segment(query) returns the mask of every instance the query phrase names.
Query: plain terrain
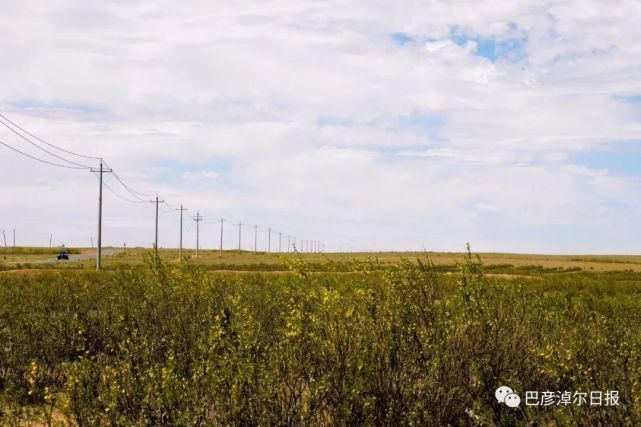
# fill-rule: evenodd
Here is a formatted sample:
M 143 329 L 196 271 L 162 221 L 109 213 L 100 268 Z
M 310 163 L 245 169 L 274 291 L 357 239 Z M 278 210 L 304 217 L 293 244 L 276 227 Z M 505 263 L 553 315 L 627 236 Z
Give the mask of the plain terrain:
M 181 263 L 175 250 L 162 250 L 158 261 L 150 250 L 108 248 L 104 272 L 95 272 L 90 249 L 73 250 L 89 259 L 52 263 L 56 250 L 20 247 L 0 255 L 0 424 L 145 425 L 635 425 L 641 424 L 641 256 L 557 256 L 500 254 L 425 253 L 272 254 L 230 251 L 201 251 L 197 259 L 190 250 Z M 509 408 L 496 402 L 493 390 L 506 383 L 522 396 L 526 390 L 561 392 L 618 391 L 618 406 L 562 406 Z
M 404 259 L 412 261 L 429 258 L 436 266 L 444 268 L 449 267 L 454 268 L 465 261 L 466 252 L 382 252 L 318 253 L 275 253 L 229 250 L 225 250 L 222 254 L 217 250 L 200 250 L 197 258 L 194 250 L 189 249 L 184 251 L 185 262 L 195 265 L 201 265 L 209 269 L 243 271 L 288 271 L 286 260 L 297 258 L 316 264 L 336 263 L 343 264 L 353 261 L 369 261 L 382 265 L 392 265 Z M 641 271 L 641 255 L 550 255 L 495 253 L 477 253 L 487 268 L 508 274 L 510 269 L 526 274 L 535 274 L 551 270 L 570 271 Z M 79 254 L 83 259 L 57 262 L 55 258 L 60 249 L 38 248 L 0 248 L 0 269 L 8 270 L 40 268 L 55 269 L 77 268 L 90 269 L 95 265 L 95 249 L 87 248 L 73 248 L 68 250 L 73 254 Z M 108 247 L 103 249 L 103 265 L 107 268 L 123 265 L 140 265 L 152 250 L 143 248 L 118 248 Z M 159 252 L 162 259 L 172 263 L 179 262 L 178 249 L 161 249 Z

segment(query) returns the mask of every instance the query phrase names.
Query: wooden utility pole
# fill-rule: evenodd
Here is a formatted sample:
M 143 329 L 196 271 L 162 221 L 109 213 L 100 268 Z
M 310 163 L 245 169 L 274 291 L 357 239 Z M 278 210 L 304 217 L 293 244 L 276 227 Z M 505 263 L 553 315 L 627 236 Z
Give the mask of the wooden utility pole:
M 199 254 L 199 223 L 204 220 L 202 216 L 201 217 L 198 211 L 194 219 L 196 221 L 197 229 L 196 249 L 196 258 L 198 258 Z
M 220 255 L 222 258 L 223 252 L 223 229 L 224 219 L 221 218 L 220 221 Z
M 98 226 L 97 241 L 96 264 L 96 270 L 101 270 L 102 246 L 102 220 L 103 178 L 103 173 L 109 173 L 113 171 L 110 169 L 105 169 L 103 166 L 103 161 L 101 158 L 98 170 L 92 168 L 90 171 L 94 173 L 98 173 L 99 180 L 98 209 Z M 15 245 L 15 228 L 14 230 L 14 247 Z
M 257 252 L 257 233 L 258 227 L 259 226 L 255 225 L 254 228 L 255 233 L 254 252 Z
M 163 203 L 165 202 L 161 200 L 160 201 L 158 196 L 156 196 L 155 201 L 152 201 L 152 203 L 155 203 L 155 238 L 154 243 L 155 255 L 157 259 L 159 257 L 158 250 L 158 225 L 159 207 L 159 203 Z
M 179 208 L 180 214 L 180 221 L 179 242 L 179 256 L 180 262 L 183 262 L 183 212 L 187 209 L 183 207 L 182 203 Z

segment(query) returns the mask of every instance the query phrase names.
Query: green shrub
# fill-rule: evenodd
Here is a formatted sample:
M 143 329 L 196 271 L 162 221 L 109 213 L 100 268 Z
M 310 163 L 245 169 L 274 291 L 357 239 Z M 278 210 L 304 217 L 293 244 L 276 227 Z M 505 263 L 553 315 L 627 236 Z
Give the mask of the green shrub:
M 81 425 L 182 424 L 247 425 L 297 424 L 456 425 L 483 424 L 639 424 L 641 420 L 640 384 L 641 372 L 641 278 L 629 272 L 613 274 L 581 272 L 546 276 L 539 280 L 499 280 L 487 278 L 480 262 L 469 255 L 456 276 L 440 274 L 429 262 L 404 262 L 381 269 L 376 261 L 350 263 L 350 272 L 313 274 L 310 266 L 299 260 L 286 262 L 291 273 L 238 275 L 209 272 L 193 265 L 170 266 L 149 258 L 145 266 L 98 273 L 85 271 L 43 272 L 36 275 L 0 275 L 0 418 L 9 423 L 32 416 L 45 423 L 56 417 Z M 620 405 L 612 408 L 567 407 L 513 409 L 496 403 L 493 390 L 506 383 L 516 390 L 620 390 Z M 29 416 L 28 407 L 41 409 Z

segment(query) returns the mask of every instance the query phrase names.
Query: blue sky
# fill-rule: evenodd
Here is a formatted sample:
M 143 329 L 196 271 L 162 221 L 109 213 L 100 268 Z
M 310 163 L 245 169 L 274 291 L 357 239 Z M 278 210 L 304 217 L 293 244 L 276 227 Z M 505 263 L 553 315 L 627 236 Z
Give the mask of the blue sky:
M 490 37 L 478 35 L 471 35 L 467 34 L 458 27 L 454 27 L 451 32 L 451 40 L 457 44 L 463 46 L 472 43 L 475 45 L 475 54 L 487 59 L 492 62 L 499 60 L 508 60 L 514 62 L 526 59 L 526 37 L 518 33 L 518 28 L 513 24 L 509 24 L 508 34 L 498 37 Z
M 570 160 L 574 163 L 592 169 L 601 169 L 606 170 L 610 173 L 622 176 L 637 177 L 641 176 L 641 141 L 636 141 L 628 143 L 622 147 L 615 144 L 609 150 L 590 150 L 577 153 L 571 156 Z
M 0 111 L 44 139 L 76 152 L 103 156 L 133 188 L 158 193 L 172 205 L 182 204 L 212 220 L 223 218 L 261 226 L 262 245 L 268 227 L 305 239 L 323 238 L 331 248 L 348 247 L 364 250 L 462 250 L 469 241 L 477 250 L 531 252 L 640 253 L 634 235 L 641 210 L 641 60 L 636 42 L 641 36 L 638 2 L 622 0 L 616 9 L 592 0 L 571 8 L 564 2 L 503 2 L 491 0 L 477 3 L 398 3 L 393 13 L 365 1 L 342 3 L 331 0 L 312 3 L 277 0 L 274 4 L 247 0 L 211 3 L 192 0 L 181 2 L 141 0 L 134 6 L 100 2 L 49 4 L 31 0 L 7 5 L 2 17 Z M 52 231 L 60 243 L 83 245 L 95 236 L 96 181 L 88 172 L 48 168 L 0 147 L 0 196 L 7 202 L 0 207 L 0 228 L 18 229 L 26 244 L 44 244 Z M 130 204 L 107 192 L 105 202 L 105 242 L 149 246 L 153 232 L 149 204 Z M 177 244 L 176 212 L 162 211 L 162 246 Z M 0 131 L 0 140 L 32 154 L 47 155 L 6 131 Z M 215 246 L 218 238 L 216 224 L 204 224 L 203 245 Z M 234 232 L 225 234 L 225 246 L 235 247 Z M 108 175 L 107 182 L 120 193 L 126 191 Z M 188 241 L 194 241 L 193 221 L 188 222 Z

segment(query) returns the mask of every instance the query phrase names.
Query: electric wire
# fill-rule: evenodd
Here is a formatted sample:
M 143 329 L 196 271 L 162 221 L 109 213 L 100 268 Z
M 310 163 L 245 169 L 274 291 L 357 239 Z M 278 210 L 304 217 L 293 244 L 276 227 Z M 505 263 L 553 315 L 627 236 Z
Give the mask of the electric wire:
M 57 146 L 46 141 L 34 135 L 18 125 L 0 113 L 0 117 L 26 134 L 51 147 L 66 153 L 80 157 L 99 160 L 112 170 L 111 172 L 114 177 L 126 191 L 136 198 L 135 200 L 126 197 L 117 192 L 103 180 L 103 185 L 112 193 L 122 200 L 131 203 L 148 203 L 141 196 L 153 195 L 157 193 L 137 191 L 125 183 L 102 158 L 93 156 L 88 156 L 76 153 Z M 24 152 L 1 140 L 0 144 L 11 150 L 29 158 L 48 165 L 69 169 L 84 170 L 89 169 L 98 178 L 97 172 L 89 166 L 69 160 L 45 149 L 29 139 L 8 125 L 4 121 L 0 120 L 1 125 L 2 124 L 15 134 L 29 143 L 42 151 L 74 166 L 65 165 L 49 161 Z M 221 219 L 213 221 L 207 220 L 199 214 L 192 219 L 209 224 L 220 224 L 220 222 L 243 226 L 250 230 L 265 232 L 267 230 L 262 227 L 245 223 L 234 223 L 228 220 Z M 177 205 L 165 202 L 162 207 L 168 212 L 174 212 L 180 210 Z M 283 233 L 276 230 L 270 230 L 275 234 Z M 292 245 L 296 249 L 296 237 Z M 294 236 L 287 235 L 288 239 Z
M 24 156 L 28 157 L 32 159 L 46 164 L 63 168 L 81 170 L 86 170 L 86 167 L 79 167 L 63 165 L 45 160 L 39 158 L 24 152 L 0 140 L 0 144 Z
M 100 160 L 100 157 L 90 156 L 76 153 L 72 151 L 59 147 L 44 140 L 26 130 L 19 125 L 9 119 L 4 115 L 0 112 L 0 117 L 10 123 L 14 126 L 30 136 L 47 145 L 51 147 L 59 150 L 66 153 L 85 158 L 90 159 Z
M 74 165 L 79 166 L 85 169 L 91 169 L 91 166 L 89 166 L 72 161 L 58 155 L 42 147 L 28 138 L 23 135 L 4 122 L 4 121 L 0 120 L 0 123 L 6 127 L 12 132 L 21 138 L 35 147 L 48 154 L 58 159 Z
M 175 211 L 169 207 L 167 205 L 166 207 L 166 202 L 161 204 L 163 209 L 164 210 L 169 213 L 174 213 Z
M 127 202 L 134 203 L 145 203 L 148 201 L 143 201 L 130 199 L 122 195 L 117 192 L 110 186 L 106 183 L 104 179 L 103 179 L 102 183 L 108 190 L 119 198 Z M 97 172 L 92 171 L 98 180 L 99 176 Z
M 132 189 L 126 184 L 123 181 L 115 172 L 112 167 L 112 174 L 116 180 L 120 183 L 125 190 L 128 191 L 131 195 L 140 200 L 145 200 L 138 194 L 142 194 Z
M 121 199 L 127 202 L 134 203 L 146 203 L 146 201 L 135 200 L 127 198 L 121 195 L 114 190 L 107 184 L 103 181 L 103 185 L 110 191 L 115 195 Z
M 31 133 L 19 125 L 0 113 L 0 117 L 26 134 L 51 147 L 70 154 L 80 157 L 99 160 L 109 168 L 110 168 L 109 164 L 100 157 L 88 156 L 73 152 L 57 146 L 46 141 Z M 2 120 L 0 122 L 12 132 L 29 143 L 43 151 L 59 159 L 69 163 L 75 165 L 74 169 L 93 169 L 89 166 L 61 157 L 41 147 L 37 144 L 15 130 Z M 145 201 L 139 196 L 145 194 L 145 193 L 137 191 L 129 186 L 119 177 L 112 167 L 111 171 L 115 179 L 133 196 L 140 201 Z M 65 166 L 42 160 L 41 161 L 48 164 L 63 167 Z M 19 151 L 18 149 L 13 150 L 32 158 L 36 158 L 35 157 Z
M 123 181 L 113 169 L 107 162 L 101 159 L 106 166 L 111 169 L 114 177 L 131 195 L 141 200 L 143 200 L 140 196 L 152 196 L 156 194 L 155 192 L 144 192 L 138 191 L 134 189 Z

